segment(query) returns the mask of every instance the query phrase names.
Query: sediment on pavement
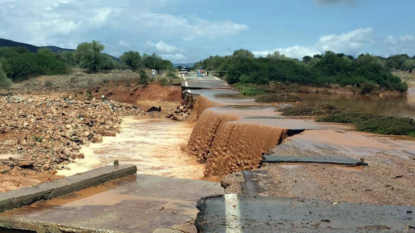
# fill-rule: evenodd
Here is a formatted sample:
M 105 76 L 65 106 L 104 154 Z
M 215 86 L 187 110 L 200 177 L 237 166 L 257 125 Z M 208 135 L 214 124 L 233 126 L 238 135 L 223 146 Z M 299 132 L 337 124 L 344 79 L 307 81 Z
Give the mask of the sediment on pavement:
M 200 112 L 188 144 L 189 153 L 197 157 L 199 162 L 206 163 L 205 176 L 212 179 L 219 178 L 238 171 L 255 169 L 259 167 L 263 155 L 282 142 L 287 136 L 287 130 L 282 128 L 245 123 L 238 115 L 227 114 L 210 108 L 220 106 L 221 104 L 214 102 L 203 96 L 200 96 L 196 103 L 198 110 L 193 112 Z
M 48 183 L 45 183 L 38 186 L 25 188 L 0 194 L 0 212 L 16 208 L 43 200 L 47 200 L 77 191 L 99 185 L 105 182 L 126 176 L 136 174 L 137 170 L 137 167 L 132 165 L 116 165 L 112 166 L 97 169 L 84 173 L 65 178 Z

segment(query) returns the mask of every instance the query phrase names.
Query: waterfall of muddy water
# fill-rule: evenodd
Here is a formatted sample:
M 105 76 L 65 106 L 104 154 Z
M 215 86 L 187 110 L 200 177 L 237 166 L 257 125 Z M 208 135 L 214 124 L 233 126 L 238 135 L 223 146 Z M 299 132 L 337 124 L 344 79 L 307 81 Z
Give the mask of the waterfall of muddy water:
M 71 170 L 62 170 L 57 173 L 60 175 L 69 176 L 104 166 L 112 165 L 114 160 L 118 160 L 122 164 L 133 164 L 137 166 L 138 174 L 154 175 L 168 177 L 195 179 L 203 179 L 204 165 L 197 162 L 195 157 L 191 157 L 184 150 L 191 134 L 193 125 L 185 122 L 175 122 L 165 118 L 163 115 L 127 117 L 123 119 L 121 132 L 114 137 L 104 137 L 102 143 L 93 144 L 83 147 L 81 151 L 86 157 L 66 166 Z
M 216 104 L 204 96 L 200 96 L 197 103 L 198 107 L 203 106 L 199 111 L 202 112 L 199 116 L 189 142 L 188 146 L 189 154 L 197 157 L 199 162 L 206 163 L 205 176 L 212 180 L 215 180 L 236 171 L 256 169 L 259 165 L 262 158 L 262 154 L 267 153 L 282 141 L 286 136 L 286 129 L 279 127 L 256 124 L 242 118 L 249 116 L 276 117 L 279 115 L 273 109 L 248 106 L 235 108 L 229 107 L 209 108 L 209 106 L 219 106 L 224 104 Z

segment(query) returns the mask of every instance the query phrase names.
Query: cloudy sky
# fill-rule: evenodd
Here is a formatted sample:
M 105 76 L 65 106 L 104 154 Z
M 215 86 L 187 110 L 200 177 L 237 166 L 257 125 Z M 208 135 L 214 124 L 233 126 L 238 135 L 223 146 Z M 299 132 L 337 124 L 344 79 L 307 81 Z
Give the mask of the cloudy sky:
M 194 62 L 212 55 L 227 55 L 240 48 L 249 49 L 259 56 L 278 51 L 290 57 L 300 58 L 329 50 L 354 55 L 369 53 L 385 56 L 400 53 L 415 55 L 415 0 L 409 0 L 115 0 L 0 0 L 0 37 L 41 46 L 54 45 L 69 48 L 76 48 L 77 44 L 87 41 L 98 40 L 106 46 L 106 52 L 115 56 L 130 50 L 146 53 L 154 52 L 176 63 Z

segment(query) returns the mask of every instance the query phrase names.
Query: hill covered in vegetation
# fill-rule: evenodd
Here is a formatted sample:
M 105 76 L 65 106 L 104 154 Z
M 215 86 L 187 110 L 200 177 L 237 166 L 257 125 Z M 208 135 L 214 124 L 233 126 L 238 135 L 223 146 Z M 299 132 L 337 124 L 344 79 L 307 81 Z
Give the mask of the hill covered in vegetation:
M 232 84 L 238 83 L 247 84 L 257 84 L 262 85 L 271 82 L 293 83 L 320 87 L 329 86 L 333 84 L 337 84 L 341 86 L 352 86 L 367 89 L 367 93 L 374 89 L 378 89 L 403 92 L 407 92 L 408 86 L 397 77 L 392 74 L 390 70 L 401 69 L 405 69 L 411 72 L 415 67 L 415 58 L 411 58 L 406 55 L 398 55 L 387 58 L 363 54 L 356 58 L 342 54 L 337 54 L 329 51 L 324 54 L 311 57 L 307 56 L 301 61 L 289 58 L 276 52 L 265 57 L 256 58 L 250 51 L 244 50 L 237 50 L 230 56 L 226 56 L 222 57 L 218 56 L 210 57 L 202 61 L 195 64 L 195 67 L 201 66 L 210 71 L 219 71 L 224 73 L 226 81 Z
M 75 51 L 64 51 L 54 52 L 47 48 L 39 48 L 36 52 L 32 52 L 26 47 L 0 47 L 0 88 L 8 89 L 12 82 L 27 80 L 32 77 L 43 75 L 61 75 L 71 73 L 73 68 L 77 68 L 84 69 L 88 72 L 93 73 L 103 71 L 118 69 L 128 69 L 139 72 L 143 77 L 147 77 L 144 69 L 166 70 L 170 71 L 174 70 L 173 64 L 169 61 L 163 59 L 155 54 L 149 55 L 145 54 L 141 55 L 139 52 L 129 51 L 125 53 L 117 60 L 102 52 L 105 47 L 97 41 L 93 41 L 90 43 L 86 42 L 79 45 Z

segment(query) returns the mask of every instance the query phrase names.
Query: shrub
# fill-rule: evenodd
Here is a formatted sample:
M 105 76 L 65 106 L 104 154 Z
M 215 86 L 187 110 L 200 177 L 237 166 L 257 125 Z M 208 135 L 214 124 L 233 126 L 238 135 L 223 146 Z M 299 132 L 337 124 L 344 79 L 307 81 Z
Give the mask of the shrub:
M 282 111 L 284 116 L 319 116 L 324 115 L 333 114 L 341 112 L 339 109 L 334 106 L 330 104 L 320 104 L 316 105 L 310 104 L 300 104 L 302 105 L 298 105 L 284 108 Z
M 69 67 L 62 62 L 50 56 L 43 54 L 39 54 L 25 53 L 11 58 L 7 59 L 5 66 L 5 71 L 8 77 L 15 81 L 20 81 L 30 79 L 28 78 L 43 75 L 58 75 L 71 73 Z
M 53 83 L 50 81 L 46 81 L 44 85 L 45 87 L 49 87 L 53 86 Z
M 255 101 L 260 103 L 264 103 L 283 102 L 292 102 L 299 101 L 300 99 L 297 95 L 293 94 L 273 93 L 266 93 L 268 94 L 261 95 L 256 98 Z
M 11 78 L 10 80 L 4 72 L 2 68 L 2 66 L 0 63 L 0 89 L 4 89 L 9 90 L 12 84 Z
M 139 71 L 140 77 L 139 83 L 142 84 L 146 84 L 148 82 L 149 78 L 149 77 L 145 70 L 141 70 Z
M 379 90 L 379 86 L 374 83 L 370 82 L 366 82 L 363 84 L 362 85 L 360 89 L 360 94 L 364 95 L 367 94 L 374 94 L 378 92 Z

